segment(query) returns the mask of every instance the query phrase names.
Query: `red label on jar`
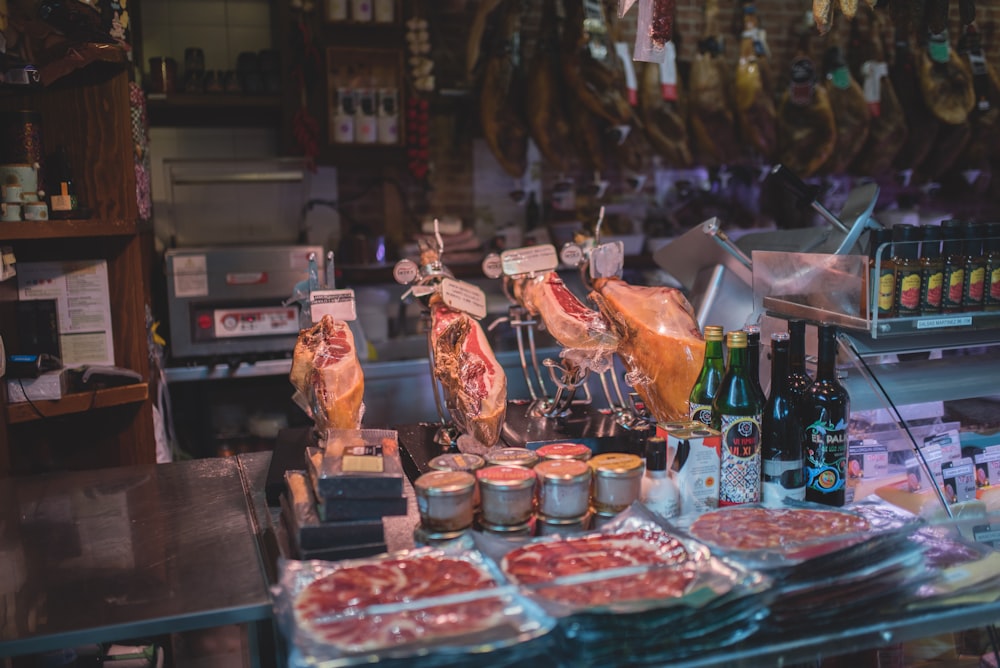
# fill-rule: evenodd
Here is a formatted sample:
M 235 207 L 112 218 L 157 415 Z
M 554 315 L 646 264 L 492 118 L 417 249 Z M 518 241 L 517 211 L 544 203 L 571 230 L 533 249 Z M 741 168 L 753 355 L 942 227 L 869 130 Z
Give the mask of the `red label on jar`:
M 537 454 L 543 458 L 577 458 L 587 456 L 592 452 L 589 447 L 583 444 L 575 443 L 556 443 L 543 446 L 537 449 Z
M 569 459 L 567 460 L 551 460 L 545 461 L 536 466 L 535 470 L 539 477 L 544 478 L 571 479 L 578 477 L 586 473 L 590 470 L 587 463 L 577 460 Z
M 535 478 L 535 472 L 531 469 L 515 466 L 490 466 L 476 471 L 477 479 L 481 480 L 500 481 L 518 481 Z

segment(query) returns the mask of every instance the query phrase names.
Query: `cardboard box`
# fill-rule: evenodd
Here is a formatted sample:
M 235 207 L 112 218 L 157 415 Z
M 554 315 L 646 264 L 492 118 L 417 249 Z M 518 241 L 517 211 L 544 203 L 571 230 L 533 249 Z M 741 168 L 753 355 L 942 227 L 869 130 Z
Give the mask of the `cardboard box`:
M 38 378 L 30 379 L 7 379 L 8 403 L 22 403 L 29 400 L 34 401 L 57 400 L 63 397 L 66 392 L 66 379 L 65 368 L 42 373 Z

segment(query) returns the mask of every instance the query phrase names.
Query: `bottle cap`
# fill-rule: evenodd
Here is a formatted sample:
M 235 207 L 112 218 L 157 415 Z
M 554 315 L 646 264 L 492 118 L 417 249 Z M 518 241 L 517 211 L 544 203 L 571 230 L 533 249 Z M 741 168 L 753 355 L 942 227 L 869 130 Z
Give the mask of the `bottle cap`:
M 753 324 L 749 324 L 743 327 L 743 331 L 747 333 L 747 337 L 748 343 L 758 342 L 760 335 L 760 329 L 759 325 Z
M 870 259 L 875 260 L 880 245 L 891 242 L 892 237 L 892 233 L 890 229 L 886 228 L 879 228 L 871 231 L 869 237 L 869 255 Z M 883 254 L 883 260 L 891 255 L 891 248 Z
M 774 342 L 786 342 L 790 340 L 790 337 L 788 333 L 780 332 L 776 332 L 771 334 L 771 340 Z
M 704 327 L 704 337 L 706 341 L 722 341 L 724 337 L 724 331 L 722 326 L 712 325 L 708 325 Z
M 961 240 L 962 234 L 963 221 L 956 219 L 949 219 L 941 222 L 941 231 L 943 240 L 942 250 L 942 254 L 946 256 L 960 255 L 963 253 Z
M 667 467 L 667 448 L 665 438 L 654 436 L 649 439 L 646 445 L 646 469 L 653 471 L 665 471 Z
M 747 333 L 743 331 L 730 331 L 727 335 L 727 346 L 730 348 L 747 348 Z
M 986 240 L 984 246 L 984 252 L 1000 252 L 1000 222 L 991 222 L 986 225 Z
M 922 241 L 921 246 L 921 257 L 927 259 L 936 259 L 940 257 L 941 251 L 941 243 L 942 233 L 941 228 L 936 225 L 930 224 L 921 226 Z
M 916 259 L 918 256 L 918 236 L 918 228 L 911 224 L 901 223 L 892 226 L 893 257 L 897 257 L 903 259 Z
M 983 231 L 982 226 L 975 222 L 967 220 L 963 226 L 963 251 L 966 256 L 973 257 L 981 256 L 983 251 Z

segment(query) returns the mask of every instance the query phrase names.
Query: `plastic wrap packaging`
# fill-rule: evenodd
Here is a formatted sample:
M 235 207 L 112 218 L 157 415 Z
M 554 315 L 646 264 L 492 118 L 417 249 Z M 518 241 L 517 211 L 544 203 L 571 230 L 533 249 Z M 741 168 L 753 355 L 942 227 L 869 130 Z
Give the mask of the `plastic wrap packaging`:
M 294 349 L 289 379 L 296 391 L 292 400 L 312 418 L 320 429 L 335 428 L 348 429 L 360 427 L 364 412 L 363 396 L 364 392 L 364 374 L 358 357 L 353 335 L 347 323 L 334 319 L 327 315 L 311 328 L 301 330 Z
M 505 577 L 557 619 L 561 648 L 570 665 L 596 665 L 605 661 L 622 662 L 666 661 L 738 642 L 754 633 L 766 615 L 771 579 L 759 573 L 711 555 L 706 547 L 696 541 L 670 532 L 640 504 L 635 504 L 597 532 L 572 537 L 550 536 L 517 545 L 485 535 L 474 535 L 478 549 L 498 563 Z
M 657 422 L 669 422 L 688 418 L 688 398 L 703 363 L 705 344 L 692 308 L 680 291 L 669 287 L 632 286 L 617 278 L 601 278 L 594 281 L 596 290 L 590 295 L 619 338 L 617 351 L 627 370 L 626 380 L 642 398 Z
M 442 384 L 450 417 L 460 430 L 488 448 L 496 444 L 499 439 L 506 412 L 507 382 L 505 371 L 496 359 L 485 333 L 479 323 L 467 314 L 436 304 L 432 309 L 431 344 L 434 356 L 434 375 Z
M 395 430 L 372 429 L 330 429 L 321 435 L 320 443 L 323 453 L 315 485 L 317 495 L 329 498 L 382 498 L 403 496 L 403 472 L 398 443 L 398 434 Z
M 396 660 L 407 666 L 435 666 L 468 661 L 469 654 L 478 655 L 485 664 L 494 656 L 527 658 L 539 646 L 528 642 L 543 637 L 555 624 L 541 609 L 508 586 L 502 586 L 496 568 L 477 553 L 455 548 L 425 548 L 374 558 L 339 562 L 307 561 L 282 561 L 280 582 L 273 588 L 275 615 L 290 647 L 289 666 L 343 666 Z

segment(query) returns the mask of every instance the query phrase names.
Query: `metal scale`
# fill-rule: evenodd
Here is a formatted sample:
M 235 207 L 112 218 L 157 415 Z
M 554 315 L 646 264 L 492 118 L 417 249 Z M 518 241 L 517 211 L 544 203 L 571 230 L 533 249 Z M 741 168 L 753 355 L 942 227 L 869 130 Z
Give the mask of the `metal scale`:
M 653 432 L 653 426 L 633 393 L 631 403 L 627 403 L 612 360 L 608 367 L 596 373 L 567 359 L 539 358 L 535 335 L 540 322 L 529 314 L 513 295 L 511 289 L 514 280 L 554 270 L 560 263 L 579 268 L 585 277 L 591 255 L 599 246 L 587 250 L 573 243 L 565 245 L 559 256 L 551 245 L 536 246 L 488 255 L 481 265 L 486 278 L 503 279 L 503 291 L 511 303 L 506 316 L 497 319 L 487 327 L 488 332 L 506 322 L 514 329 L 520 364 L 530 398 L 509 400 L 498 446 L 537 448 L 546 443 L 572 441 L 586 444 L 596 452 L 642 452 L 646 438 Z M 460 431 L 449 416 L 443 398 L 443 390 L 434 376 L 434 353 L 429 334 L 427 355 L 437 416 L 437 422 L 398 427 L 400 442 L 410 461 L 403 460 L 409 474 L 426 472 L 428 462 L 439 453 L 459 451 Z M 427 304 L 430 295 L 440 290 L 444 279 L 454 280 L 453 274 L 440 260 L 445 250 L 440 235 L 436 234 L 438 247 L 423 253 L 420 266 L 411 260 L 402 260 L 394 267 L 394 277 L 399 283 L 410 286 L 402 298 L 413 296 Z M 591 375 L 596 375 L 608 409 L 596 408 L 589 381 Z M 430 329 L 430 312 L 428 307 L 422 315 L 429 333 Z M 528 257 L 528 264 L 514 260 L 519 255 Z M 621 243 L 616 241 L 616 252 L 622 256 Z M 548 370 L 548 383 L 542 369 Z

